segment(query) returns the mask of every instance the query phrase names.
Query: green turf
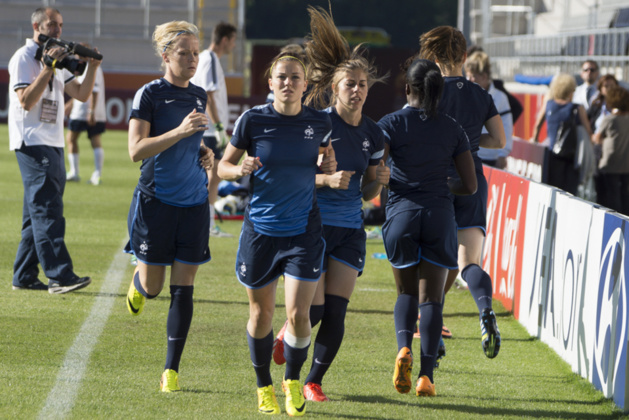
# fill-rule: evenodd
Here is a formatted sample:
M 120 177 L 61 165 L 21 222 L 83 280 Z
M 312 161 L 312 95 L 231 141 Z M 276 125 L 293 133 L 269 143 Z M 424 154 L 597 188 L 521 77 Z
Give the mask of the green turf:
M 447 355 L 435 376 L 438 397 L 421 399 L 396 393 L 391 383 L 396 348 L 392 312 L 396 296 L 388 261 L 370 258 L 374 252 L 383 252 L 382 242 L 369 240 L 367 265 L 349 306 L 345 341 L 322 386 L 332 402 L 307 404 L 308 417 L 352 419 L 470 418 L 516 418 L 525 417 L 594 419 L 623 417 L 621 412 L 588 382 L 580 378 L 546 345 L 534 339 L 499 304 L 495 304 L 503 340 L 500 355 L 491 361 L 482 354 L 476 309 L 468 292 L 454 289 L 448 296 L 444 320 L 455 336 L 447 343 Z M 235 280 L 234 265 L 240 222 L 225 222 L 220 226 L 237 237 L 210 240 L 213 260 L 200 268 L 195 287 L 194 318 L 180 370 L 180 383 L 184 392 L 170 395 L 157 392 L 166 350 L 165 324 L 169 301 L 167 288 L 158 299 L 148 302 L 142 316 L 130 317 L 125 306 L 125 295 L 133 268 L 129 264 L 117 295 L 102 297 L 115 300 L 111 314 L 93 351 L 68 419 L 155 418 L 208 419 L 221 418 L 262 418 L 256 411 L 255 377 L 249 358 L 245 334 L 248 306 L 244 288 Z M 139 164 L 132 163 L 127 156 L 126 133 L 108 131 L 103 137 L 106 160 L 100 187 L 85 184 L 92 169 L 92 154 L 86 139 L 80 139 L 82 184 L 67 184 L 65 198 L 66 240 L 78 274 L 93 276 L 93 285 L 76 293 L 54 296 L 44 292 L 11 291 L 12 265 L 20 233 L 22 197 L 21 179 L 13 151 L 9 153 L 6 125 L 0 129 L 0 143 L 6 146 L 0 154 L 0 307 L 0 370 L 2 377 L 0 399 L 0 418 L 25 419 L 38 417 L 52 389 L 67 352 L 92 309 L 115 254 L 119 252 L 126 235 L 126 218 L 131 196 L 139 174 Z M 281 407 L 285 401 L 279 385 L 284 369 L 273 364 L 272 373 Z M 283 289 L 280 284 L 275 322 L 276 331 L 283 323 Z

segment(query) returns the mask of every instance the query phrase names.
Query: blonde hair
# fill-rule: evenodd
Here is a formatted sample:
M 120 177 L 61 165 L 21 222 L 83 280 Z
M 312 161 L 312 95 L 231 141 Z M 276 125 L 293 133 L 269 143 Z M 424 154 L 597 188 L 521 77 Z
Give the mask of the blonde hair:
M 311 33 L 305 47 L 309 65 L 308 74 L 312 88 L 306 98 L 305 103 L 322 109 L 337 102 L 334 93 L 331 88 L 333 84 L 337 85 L 347 72 L 361 70 L 367 77 L 368 87 L 387 78 L 378 76 L 376 67 L 363 56 L 362 44 L 350 49 L 348 42 L 337 29 L 331 16 L 321 8 L 315 8 L 309 5 L 310 25 Z
M 172 21 L 159 25 L 157 25 L 153 34 L 153 46 L 157 56 L 161 58 L 163 54 L 167 52 L 171 48 L 173 43 L 178 36 L 183 35 L 192 35 L 198 39 L 198 28 L 193 24 L 186 21 Z M 164 63 L 162 63 L 162 68 L 164 67 Z
M 573 94 L 576 88 L 576 80 L 572 75 L 564 73 L 560 73 L 553 78 L 550 84 L 549 97 L 550 99 L 569 100 L 571 95 Z
M 442 68 L 452 71 L 458 71 L 459 65 L 463 63 L 466 54 L 467 44 L 464 36 L 460 30 L 450 26 L 439 26 L 421 35 L 419 40 L 420 46 L 420 57 L 437 63 Z
M 474 74 L 484 74 L 491 78 L 491 67 L 488 55 L 481 51 L 476 51 L 469 56 L 465 62 L 464 67 L 465 71 Z

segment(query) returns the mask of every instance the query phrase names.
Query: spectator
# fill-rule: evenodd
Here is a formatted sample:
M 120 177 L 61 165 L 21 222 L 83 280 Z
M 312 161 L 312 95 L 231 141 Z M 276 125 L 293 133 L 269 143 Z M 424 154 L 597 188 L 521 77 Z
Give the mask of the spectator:
M 592 102 L 597 97 L 597 87 L 596 83 L 599 77 L 599 67 L 596 61 L 592 60 L 586 60 L 581 67 L 581 77 L 584 82 L 576 88 L 574 93 L 573 102 L 583 106 L 587 112 Z

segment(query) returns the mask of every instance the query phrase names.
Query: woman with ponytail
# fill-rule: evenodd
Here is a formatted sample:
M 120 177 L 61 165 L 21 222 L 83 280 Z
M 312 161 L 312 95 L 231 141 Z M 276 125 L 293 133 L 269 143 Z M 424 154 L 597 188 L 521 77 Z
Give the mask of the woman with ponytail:
M 413 364 L 412 343 L 414 328 L 418 315 L 418 306 L 421 313 L 421 365 L 416 387 L 416 396 L 436 396 L 433 374 L 442 328 L 442 300 L 448 270 L 457 267 L 457 237 L 453 205 L 449 194 L 475 194 L 477 186 L 474 164 L 467 135 L 454 119 L 441 111 L 439 104 L 444 85 L 439 67 L 429 60 L 417 59 L 409 65 L 406 75 L 406 91 L 408 106 L 399 111 L 385 116 L 378 123 L 385 135 L 384 159 L 390 158 L 391 174 L 383 235 L 386 252 L 391 264 L 398 292 L 394 313 L 395 326 L 398 349 L 393 378 L 395 389 L 402 394 L 411 390 L 411 373 Z M 453 164 L 459 176 L 450 179 L 449 170 Z
M 341 345 L 345 329 L 344 323 L 347 307 L 358 277 L 363 272 L 366 250 L 366 237 L 362 216 L 362 200 L 370 200 L 380 194 L 382 186 L 389 183 L 389 170 L 382 159 L 384 146 L 384 136 L 374 121 L 361 113 L 371 85 L 380 80 L 374 67 L 362 54 L 360 46 L 350 50 L 347 42 L 338 31 L 331 16 L 323 10 L 309 7 L 311 35 L 306 47 L 311 90 L 306 97 L 306 103 L 321 109 L 330 116 L 332 123 L 331 143 L 334 148 L 337 162 L 337 172 L 330 174 L 318 173 L 316 179 L 316 197 L 320 209 L 323 226 L 323 236 L 326 244 L 321 275 L 310 311 L 311 326 L 321 323 L 315 340 L 312 365 L 304 387 L 304 395 L 307 400 L 320 402 L 329 400 L 321 388 L 323 378 L 333 361 Z M 273 359 L 279 364 L 284 363 L 284 351 L 285 336 L 282 328 L 275 341 Z

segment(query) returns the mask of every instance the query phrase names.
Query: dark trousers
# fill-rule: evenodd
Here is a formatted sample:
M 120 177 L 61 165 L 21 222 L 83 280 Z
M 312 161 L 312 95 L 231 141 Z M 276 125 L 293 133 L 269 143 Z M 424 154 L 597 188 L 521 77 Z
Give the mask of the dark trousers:
M 24 191 L 21 239 L 18 248 L 14 266 L 13 285 L 27 285 L 36 280 L 39 272 L 38 264 L 40 264 L 47 278 L 62 281 L 70 280 L 74 275 L 72 261 L 65 244 L 65 220 L 63 216 L 63 196 L 66 180 L 63 148 L 44 146 L 24 146 L 15 151 L 22 178 Z
M 597 202 L 602 205 L 625 215 L 629 215 L 629 174 L 619 174 L 599 172 L 597 176 Z
M 574 159 L 567 160 L 559 158 L 551 152 L 549 153 L 548 166 L 548 184 L 561 189 L 574 195 L 578 194 L 577 193 L 579 182 L 579 170 L 574 168 Z

